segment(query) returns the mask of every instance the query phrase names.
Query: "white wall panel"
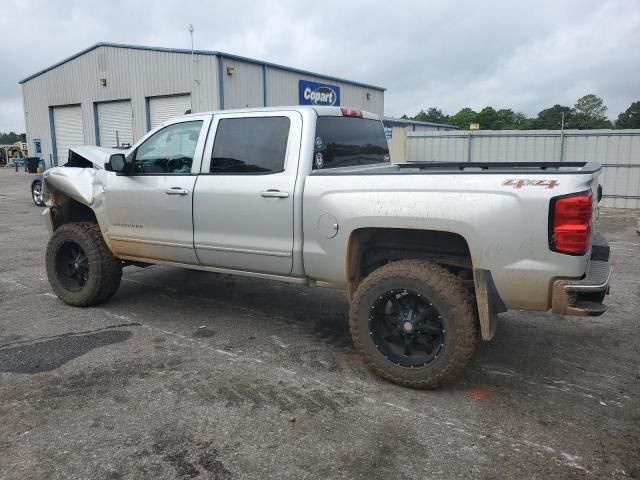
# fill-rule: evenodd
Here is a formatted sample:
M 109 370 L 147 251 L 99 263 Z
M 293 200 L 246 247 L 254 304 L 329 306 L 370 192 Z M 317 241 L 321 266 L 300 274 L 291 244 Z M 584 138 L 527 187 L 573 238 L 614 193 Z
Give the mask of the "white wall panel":
M 162 97 L 152 97 L 148 99 L 149 117 L 151 131 L 165 121 L 177 116 L 184 115 L 187 111 L 191 109 L 191 96 L 187 94 L 188 95 L 178 95 Z
M 228 58 L 222 58 L 223 63 L 222 76 L 224 83 L 224 108 L 228 109 L 252 107 L 264 107 L 263 66 Z M 229 76 L 228 69 L 233 69 L 233 73 Z
M 85 143 L 84 137 L 82 109 L 80 105 L 75 105 L 71 106 L 59 106 L 52 109 L 55 134 L 56 149 L 59 166 L 68 162 L 68 152 L 70 147 L 80 146 Z
M 133 116 L 131 102 L 130 100 L 99 103 L 96 106 L 98 130 L 99 134 L 99 144 L 104 147 L 115 147 L 124 144 L 133 145 Z

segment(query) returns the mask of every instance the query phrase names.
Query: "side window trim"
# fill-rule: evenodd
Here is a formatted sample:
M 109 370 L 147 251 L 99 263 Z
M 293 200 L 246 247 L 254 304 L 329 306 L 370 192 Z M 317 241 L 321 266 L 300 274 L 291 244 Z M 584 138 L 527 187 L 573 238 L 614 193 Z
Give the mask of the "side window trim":
M 201 169 L 204 152 L 212 122 L 213 115 L 198 115 L 191 118 L 177 120 L 167 124 L 164 124 L 155 130 L 147 133 L 139 142 L 130 153 L 134 155 L 132 162 L 139 148 L 158 133 L 165 129 L 178 124 L 193 122 L 202 122 L 200 131 L 193 157 L 191 171 L 187 173 L 168 173 L 164 172 L 152 173 L 143 173 L 131 172 L 128 176 L 175 176 L 198 175 Z

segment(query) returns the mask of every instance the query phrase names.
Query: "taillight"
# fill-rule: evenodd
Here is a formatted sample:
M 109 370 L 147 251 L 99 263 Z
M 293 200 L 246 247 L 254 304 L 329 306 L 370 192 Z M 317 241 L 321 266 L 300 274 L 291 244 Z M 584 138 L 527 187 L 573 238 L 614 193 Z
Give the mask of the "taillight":
M 551 200 L 550 213 L 549 245 L 552 251 L 573 255 L 584 255 L 588 252 L 592 221 L 592 197 L 591 192 L 584 192 L 574 195 L 561 197 L 557 197 Z
M 363 116 L 362 111 L 357 109 L 348 108 L 342 107 L 341 110 L 343 116 L 356 117 L 362 118 Z

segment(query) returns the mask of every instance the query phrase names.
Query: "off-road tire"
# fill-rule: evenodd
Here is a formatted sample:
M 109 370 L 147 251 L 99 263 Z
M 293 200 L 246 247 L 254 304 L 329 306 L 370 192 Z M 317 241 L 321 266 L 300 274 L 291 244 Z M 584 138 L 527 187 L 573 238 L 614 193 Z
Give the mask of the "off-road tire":
M 390 263 L 374 271 L 360 283 L 351 301 L 349 316 L 349 328 L 355 348 L 362 354 L 367 364 L 376 374 L 389 381 L 406 387 L 424 389 L 432 389 L 446 384 L 456 377 L 469 361 L 476 348 L 479 329 L 476 307 L 472 296 L 466 289 L 460 279 L 444 268 L 432 262 L 420 260 L 403 260 Z M 370 308 L 379 296 L 392 289 L 406 289 L 409 288 L 420 293 L 431 301 L 441 314 L 446 333 L 442 350 L 437 357 L 426 365 L 412 368 L 401 366 L 388 360 L 377 348 L 369 330 Z
M 98 225 L 90 222 L 76 222 L 63 225 L 54 231 L 47 245 L 45 261 L 48 279 L 53 290 L 58 297 L 66 303 L 73 306 L 86 307 L 100 304 L 111 298 L 116 292 L 121 282 L 122 270 L 122 261 L 113 255 L 105 243 Z M 62 245 L 70 241 L 74 242 L 82 248 L 88 260 L 88 276 L 85 284 L 79 291 L 71 291 L 62 284 L 56 272 L 56 257 Z

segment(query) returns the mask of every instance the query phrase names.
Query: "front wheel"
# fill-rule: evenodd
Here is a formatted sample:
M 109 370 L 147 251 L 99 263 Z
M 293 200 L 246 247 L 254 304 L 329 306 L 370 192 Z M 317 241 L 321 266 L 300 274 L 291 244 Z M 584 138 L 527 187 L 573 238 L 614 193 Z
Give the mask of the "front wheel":
M 69 305 L 85 307 L 99 304 L 111 298 L 117 290 L 120 284 L 122 273 L 122 262 L 112 254 L 105 243 L 98 225 L 88 222 L 78 222 L 64 225 L 55 230 L 48 243 L 46 253 L 46 267 L 48 279 L 53 290 L 59 298 Z
M 473 299 L 460 280 L 444 268 L 431 262 L 420 260 L 404 260 L 390 263 L 374 271 L 359 285 L 352 300 L 349 318 L 350 330 L 355 347 L 362 353 L 369 367 L 376 373 L 385 379 L 404 386 L 415 388 L 436 388 L 449 382 L 456 377 L 468 362 L 475 350 L 478 334 L 478 322 Z
M 32 192 L 32 198 L 36 206 L 43 206 L 45 205 L 43 197 L 43 186 L 41 181 L 34 181 L 31 188 Z

